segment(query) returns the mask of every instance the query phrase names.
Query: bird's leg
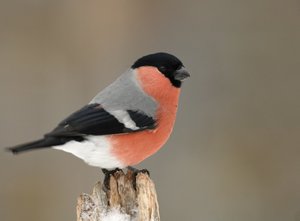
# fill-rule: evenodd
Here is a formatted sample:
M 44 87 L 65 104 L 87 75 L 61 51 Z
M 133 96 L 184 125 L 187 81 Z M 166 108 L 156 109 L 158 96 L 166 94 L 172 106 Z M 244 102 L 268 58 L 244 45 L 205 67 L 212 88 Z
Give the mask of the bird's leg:
M 142 169 L 140 170 L 136 168 L 129 166 L 128 165 L 127 169 L 132 171 L 133 173 L 133 179 L 132 184 L 135 191 L 137 186 L 136 183 L 137 185 L 136 181 L 136 178 L 139 173 L 145 173 L 149 176 L 150 176 L 150 172 L 146 169 Z
M 115 172 L 116 174 L 116 172 L 122 170 L 118 168 L 117 168 L 113 170 L 110 170 L 104 169 L 103 168 L 101 169 L 103 173 L 105 176 L 103 184 L 105 189 L 105 191 L 110 190 L 110 178 L 112 174 L 113 176 Z

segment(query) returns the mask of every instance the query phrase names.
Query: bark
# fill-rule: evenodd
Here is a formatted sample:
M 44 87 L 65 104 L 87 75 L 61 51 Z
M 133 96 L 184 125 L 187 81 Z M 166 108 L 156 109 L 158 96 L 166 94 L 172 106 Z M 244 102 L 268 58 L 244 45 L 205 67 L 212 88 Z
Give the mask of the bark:
M 81 194 L 78 198 L 77 205 L 77 221 L 104 221 L 108 220 L 129 221 L 133 220 L 136 221 L 160 221 L 159 211 L 159 207 L 154 183 L 146 173 L 139 173 L 136 177 L 136 191 L 133 187 L 133 180 L 134 178 L 132 170 L 128 170 L 126 174 L 122 171 L 118 171 L 112 175 L 111 175 L 109 183 L 109 190 L 107 190 L 101 182 L 96 183 L 91 194 L 90 195 L 85 193 Z

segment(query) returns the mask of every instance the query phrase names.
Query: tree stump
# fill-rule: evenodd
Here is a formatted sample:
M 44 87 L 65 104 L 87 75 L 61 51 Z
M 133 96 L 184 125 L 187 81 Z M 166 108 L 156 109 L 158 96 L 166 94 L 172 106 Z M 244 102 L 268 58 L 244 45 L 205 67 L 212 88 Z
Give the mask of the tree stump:
M 134 178 L 132 170 L 128 170 L 126 174 L 120 170 L 111 175 L 109 183 L 109 190 L 104 190 L 106 189 L 103 184 L 99 181 L 94 187 L 91 195 L 84 193 L 79 196 L 77 202 L 77 221 L 160 221 L 159 211 L 159 207 L 154 183 L 146 173 L 139 173 L 136 177 L 136 189 L 133 188 L 133 180 Z

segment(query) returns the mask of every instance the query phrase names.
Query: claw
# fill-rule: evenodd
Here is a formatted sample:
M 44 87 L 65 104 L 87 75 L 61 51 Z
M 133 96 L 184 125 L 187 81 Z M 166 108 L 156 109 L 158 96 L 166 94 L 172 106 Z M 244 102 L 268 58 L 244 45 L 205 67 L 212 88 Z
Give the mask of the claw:
M 138 174 L 141 173 L 148 174 L 146 175 L 150 176 L 150 172 L 146 169 L 142 169 L 140 170 L 130 166 L 126 167 L 133 172 L 133 179 L 132 184 L 135 191 L 137 190 L 137 184 L 136 179 Z
M 117 172 L 122 170 L 118 168 L 117 168 L 113 170 L 102 169 L 102 173 L 103 172 L 105 176 L 104 180 L 103 185 L 105 191 L 109 191 L 110 189 L 110 177 L 116 173 Z

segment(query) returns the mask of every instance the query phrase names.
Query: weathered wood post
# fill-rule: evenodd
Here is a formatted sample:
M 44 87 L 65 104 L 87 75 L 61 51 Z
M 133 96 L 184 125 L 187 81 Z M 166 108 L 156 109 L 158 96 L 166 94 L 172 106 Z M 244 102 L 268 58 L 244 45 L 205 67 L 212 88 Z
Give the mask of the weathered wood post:
M 139 173 L 136 177 L 136 189 L 134 189 L 132 184 L 134 178 L 132 170 L 128 170 L 126 174 L 122 171 L 118 171 L 111 176 L 109 184 L 109 190 L 106 190 L 101 182 L 98 182 L 94 187 L 91 195 L 83 193 L 78 197 L 77 208 L 77 221 L 103 221 L 107 220 L 130 221 L 132 220 L 137 221 L 160 221 L 159 211 L 159 207 L 154 183 L 146 173 Z

